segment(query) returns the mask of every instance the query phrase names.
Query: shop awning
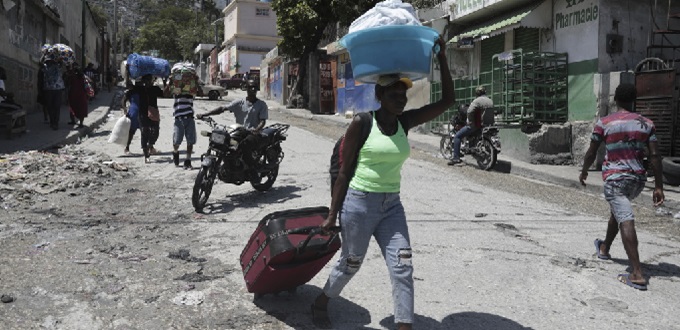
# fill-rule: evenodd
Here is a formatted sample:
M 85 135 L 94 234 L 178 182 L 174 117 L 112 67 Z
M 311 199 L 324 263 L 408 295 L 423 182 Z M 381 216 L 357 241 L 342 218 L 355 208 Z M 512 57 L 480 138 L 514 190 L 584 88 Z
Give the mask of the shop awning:
M 504 33 L 511 30 L 521 27 L 536 28 L 551 28 L 551 19 L 550 7 L 546 6 L 550 1 L 545 1 L 537 6 L 535 6 L 514 12 L 515 13 L 490 20 L 480 25 L 473 26 L 458 34 L 448 41 L 448 43 L 456 43 L 461 39 L 471 37 L 475 39 L 479 39 L 483 36 L 492 36 Z

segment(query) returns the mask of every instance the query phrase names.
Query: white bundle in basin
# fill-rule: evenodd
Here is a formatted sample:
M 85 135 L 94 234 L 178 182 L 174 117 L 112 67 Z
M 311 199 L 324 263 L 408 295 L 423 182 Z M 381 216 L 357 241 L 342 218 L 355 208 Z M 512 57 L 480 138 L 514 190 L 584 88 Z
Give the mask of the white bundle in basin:
M 348 33 L 350 33 L 374 27 L 393 25 L 415 25 L 420 26 L 422 25 L 417 17 L 416 13 L 411 4 L 404 3 L 400 0 L 385 0 L 375 5 L 375 7 L 369 10 L 353 22 L 349 28 Z

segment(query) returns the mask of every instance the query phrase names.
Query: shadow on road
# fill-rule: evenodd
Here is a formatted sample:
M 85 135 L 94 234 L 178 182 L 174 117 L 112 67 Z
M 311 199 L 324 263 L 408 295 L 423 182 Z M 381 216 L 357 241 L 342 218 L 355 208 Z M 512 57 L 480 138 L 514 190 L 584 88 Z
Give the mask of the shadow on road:
M 496 164 L 493 169 L 493 171 L 504 173 L 508 174 L 511 173 L 512 167 L 512 163 L 508 161 L 498 160 Z
M 239 194 L 235 194 L 230 196 L 226 196 L 227 201 L 224 201 L 224 198 L 217 198 L 220 196 L 215 196 L 216 202 L 206 204 L 202 213 L 210 214 L 221 213 L 226 213 L 230 212 L 236 208 L 258 208 L 262 205 L 266 204 L 283 203 L 298 198 L 302 198 L 300 192 L 305 189 L 295 186 L 287 185 L 285 186 L 274 186 L 269 191 L 261 192 L 254 190 Z M 250 185 L 248 182 L 243 185 Z
M 428 317 L 416 314 L 414 322 L 414 327 L 419 329 L 440 330 L 458 329 L 475 330 L 528 330 L 532 328 L 525 327 L 514 321 L 501 316 L 487 313 L 471 312 L 462 312 L 449 315 L 440 322 Z M 394 328 L 394 316 L 383 319 L 380 323 L 384 328 Z
M 254 300 L 255 305 L 270 315 L 285 323 L 291 327 L 298 330 L 305 329 L 319 329 L 319 327 L 312 322 L 311 305 L 316 297 L 320 294 L 322 290 L 316 286 L 306 285 L 302 285 L 293 293 L 283 293 L 276 295 L 266 295 Z M 332 299 L 329 305 L 329 316 L 332 324 L 331 329 L 369 329 L 364 326 L 371 323 L 370 313 L 364 308 L 342 297 Z M 337 319 L 338 315 L 342 315 L 342 320 Z M 293 311 L 304 311 L 301 313 L 296 313 Z M 341 311 L 341 313 L 334 313 L 334 311 Z M 351 321 L 351 325 L 346 323 Z M 427 326 L 422 329 L 428 329 Z

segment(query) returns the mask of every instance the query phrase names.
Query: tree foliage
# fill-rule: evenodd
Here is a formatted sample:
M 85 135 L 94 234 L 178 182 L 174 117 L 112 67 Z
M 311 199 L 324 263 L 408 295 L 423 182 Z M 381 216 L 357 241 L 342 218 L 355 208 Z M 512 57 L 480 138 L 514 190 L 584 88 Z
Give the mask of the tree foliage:
M 214 39 L 214 27 L 209 24 L 219 17 L 220 13 L 212 0 L 204 0 L 202 10 L 193 5 L 195 0 L 144 0 L 139 2 L 139 9 L 147 18 L 147 22 L 139 29 L 139 36 L 134 43 L 134 51 L 139 52 L 158 49 L 160 57 L 173 61 L 192 59 L 195 47 L 201 43 L 212 43 Z M 218 23 L 218 28 L 222 27 Z
M 98 27 L 103 28 L 105 27 L 108 21 L 108 19 L 107 15 L 101 6 L 91 3 L 89 5 L 90 11 L 94 20 Z
M 323 33 L 328 26 L 339 22 L 342 25 L 347 25 L 362 13 L 374 6 L 379 0 L 273 0 L 272 8 L 277 14 L 277 27 L 278 35 L 282 37 L 279 47 L 280 52 L 294 58 L 299 58 L 307 51 L 316 47 L 323 38 Z
M 279 49 L 282 53 L 294 58 L 300 57 L 308 47 L 317 47 L 319 42 L 323 39 L 326 27 L 338 23 L 342 26 L 348 26 L 357 18 L 377 4 L 381 0 L 274 0 L 271 5 L 277 16 L 277 23 L 278 35 L 283 38 L 279 45 Z M 442 0 L 404 0 L 403 2 L 410 3 L 416 8 L 430 8 L 444 1 Z
M 325 36 L 326 27 L 338 24 L 342 26 L 348 26 L 357 18 L 377 4 L 381 0 L 274 0 L 271 5 L 277 16 L 277 27 L 278 35 L 283 38 L 278 44 L 279 52 L 291 58 L 300 58 L 299 82 L 303 80 L 306 73 L 306 60 L 311 52 L 315 51 Z M 404 0 L 410 3 L 416 8 L 429 8 L 444 0 Z M 298 87 L 298 93 L 304 92 L 301 82 Z

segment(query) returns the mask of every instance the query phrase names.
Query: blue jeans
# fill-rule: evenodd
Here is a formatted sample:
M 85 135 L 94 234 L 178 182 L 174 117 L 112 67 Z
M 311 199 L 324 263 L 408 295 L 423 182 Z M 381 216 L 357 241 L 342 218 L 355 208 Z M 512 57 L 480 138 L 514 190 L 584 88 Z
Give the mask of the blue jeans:
M 371 237 L 375 237 L 386 263 L 391 279 L 395 323 L 412 323 L 414 314 L 414 294 L 412 258 L 412 253 L 404 209 L 401 203 L 399 193 L 369 193 L 359 191 L 349 188 L 340 215 L 342 249 L 340 258 L 334 266 L 324 287 L 324 292 L 329 298 L 338 297 L 345 286 L 358 271 L 365 257 Z
M 460 151 L 461 141 L 463 137 L 469 136 L 473 134 L 476 130 L 471 127 L 472 126 L 466 125 L 458 131 L 454 137 L 454 142 L 453 159 L 460 159 Z

